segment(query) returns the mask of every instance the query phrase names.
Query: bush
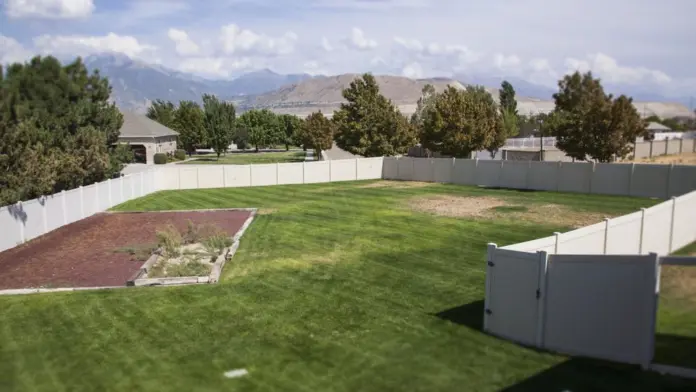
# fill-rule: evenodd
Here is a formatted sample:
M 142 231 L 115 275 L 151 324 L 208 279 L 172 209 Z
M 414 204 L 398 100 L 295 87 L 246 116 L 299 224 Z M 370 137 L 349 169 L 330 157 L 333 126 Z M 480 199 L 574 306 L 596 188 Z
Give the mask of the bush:
M 170 258 L 173 257 L 178 257 L 180 254 L 180 248 L 182 245 L 183 240 L 181 235 L 177 229 L 173 225 L 169 224 L 164 229 L 157 231 L 156 235 L 158 240 L 158 246 L 163 250 L 163 255 Z
M 167 155 L 163 153 L 156 153 L 154 156 L 154 163 L 157 164 L 166 164 L 167 162 Z
M 186 158 L 186 154 L 185 150 L 179 149 L 177 149 L 174 154 L 174 157 L 178 160 L 185 160 Z

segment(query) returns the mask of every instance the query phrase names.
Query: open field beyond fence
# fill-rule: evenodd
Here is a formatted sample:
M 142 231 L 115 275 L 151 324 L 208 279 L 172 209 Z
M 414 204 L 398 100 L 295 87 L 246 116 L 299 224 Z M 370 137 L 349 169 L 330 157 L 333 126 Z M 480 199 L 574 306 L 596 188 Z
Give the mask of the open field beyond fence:
M 503 190 L 437 184 L 370 181 L 365 182 L 157 192 L 115 207 L 118 211 L 256 207 L 260 210 L 232 262 L 226 265 L 221 283 L 213 285 L 5 297 L 0 298 L 3 320 L 0 326 L 0 390 L 79 391 L 107 390 L 382 391 L 553 391 L 620 390 L 643 391 L 694 390 L 696 383 L 620 366 L 538 352 L 482 333 L 486 242 L 495 241 L 501 246 L 538 238 L 656 204 L 657 200 L 611 196 Z M 688 360 L 685 344 L 696 339 L 696 311 L 671 292 L 661 303 L 656 355 L 673 360 Z M 236 379 L 223 378 L 224 371 L 246 368 L 250 375 Z

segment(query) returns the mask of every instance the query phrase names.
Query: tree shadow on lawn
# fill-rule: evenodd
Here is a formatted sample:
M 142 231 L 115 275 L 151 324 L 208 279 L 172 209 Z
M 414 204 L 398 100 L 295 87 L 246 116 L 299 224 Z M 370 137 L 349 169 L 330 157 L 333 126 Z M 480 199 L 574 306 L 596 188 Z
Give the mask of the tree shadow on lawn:
M 521 392 L 525 391 L 536 392 L 559 392 L 566 391 L 573 392 L 596 391 L 696 391 L 696 381 L 669 376 L 663 376 L 654 372 L 644 371 L 638 367 L 584 358 L 569 358 L 569 359 L 501 390 L 505 392 Z M 439 318 L 483 333 L 484 300 L 477 300 L 467 304 L 444 310 L 433 315 Z M 656 335 L 657 345 L 666 359 L 670 358 L 678 362 L 663 361 L 658 363 L 684 366 L 689 357 L 696 353 L 696 339 L 664 335 Z M 544 352 L 531 347 L 530 349 L 537 352 Z

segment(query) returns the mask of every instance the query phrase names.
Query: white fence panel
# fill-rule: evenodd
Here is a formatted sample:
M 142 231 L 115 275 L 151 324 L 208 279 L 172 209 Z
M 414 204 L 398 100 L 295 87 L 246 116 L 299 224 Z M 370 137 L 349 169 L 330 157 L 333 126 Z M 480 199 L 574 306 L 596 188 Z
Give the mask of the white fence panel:
M 455 162 L 452 175 L 452 182 L 456 184 L 463 185 L 476 185 L 476 172 L 478 160 L 455 159 Z
M 395 157 L 385 157 L 383 161 L 383 167 L 382 178 L 386 180 L 393 180 L 398 179 L 398 171 L 399 159 Z
M 427 158 L 418 158 L 413 160 L 414 164 L 412 180 L 416 181 L 427 182 L 432 182 L 434 177 L 433 174 L 433 165 L 431 160 Z
M 668 155 L 673 154 L 679 154 L 681 145 L 680 146 L 681 140 L 669 140 L 667 143 L 667 153 Z
M 262 164 L 258 165 L 251 165 L 251 186 L 258 186 L 277 185 L 277 168 L 276 164 Z
M 98 191 L 96 184 L 94 184 L 89 186 L 83 187 L 83 194 L 85 217 L 93 215 L 98 212 L 98 207 L 97 203 Z M 136 191 L 140 181 L 137 181 Z
M 213 188 L 220 188 L 225 186 L 224 180 L 225 180 L 224 170 L 224 166 L 212 165 L 208 166 L 202 166 L 197 168 L 198 184 L 198 189 Z
M 330 179 L 333 183 L 333 181 L 352 181 L 356 180 L 357 176 L 357 161 L 354 159 L 350 159 L 348 160 L 340 160 L 328 161 L 330 169 Z
M 557 240 L 555 236 L 551 236 L 524 242 L 511 245 L 501 248 L 502 249 L 514 250 L 518 251 L 531 252 L 537 252 L 542 251 L 551 254 L 555 253 L 556 240 Z
M 626 195 L 630 194 L 632 165 L 608 163 L 597 163 L 592 174 L 591 192 L 595 194 Z
M 475 175 L 475 184 L 477 185 L 489 187 L 496 187 L 500 186 L 501 167 L 502 161 L 493 161 L 479 160 L 476 168 Z
M 278 165 L 278 184 L 302 184 L 304 175 L 303 170 L 303 163 L 283 163 Z
M 18 216 L 16 219 L 11 212 L 15 205 L 0 208 L 0 226 L 2 229 L 2 235 L 0 235 L 0 252 L 16 246 L 22 242 L 22 233 L 20 227 L 20 222 Z
M 224 169 L 225 175 L 225 183 L 227 187 L 247 187 L 252 185 L 251 180 L 251 165 L 226 165 Z
M 123 182 L 123 178 L 119 178 L 111 181 L 111 199 L 114 206 L 120 204 L 125 201 L 122 192 Z
M 305 183 L 325 183 L 331 181 L 330 172 L 330 165 L 328 161 L 322 161 L 320 162 L 312 162 L 306 163 L 304 168 L 305 172 Z
M 179 166 L 179 189 L 198 189 L 198 171 L 196 166 Z
M 671 251 L 675 251 L 687 245 L 696 240 L 696 192 L 677 198 L 675 207 L 673 228 L 672 245 Z
M 543 162 L 531 161 L 528 176 L 528 189 L 551 191 L 556 191 L 558 186 L 558 176 L 560 169 L 560 163 L 556 162 Z
M 653 252 L 662 255 L 669 254 L 669 241 L 671 225 L 672 203 L 666 202 L 645 210 L 645 218 L 643 230 L 642 247 L 642 254 L 647 254 Z
M 667 198 L 667 189 L 669 178 L 670 167 L 667 165 L 641 164 L 635 164 L 631 183 L 630 196 Z
M 453 159 L 443 158 L 432 158 L 433 166 L 433 177 L 432 181 L 439 183 L 449 183 L 453 182 L 453 173 L 454 163 Z
M 107 210 L 112 207 L 109 202 L 109 193 L 110 181 L 108 180 L 102 182 L 98 184 L 98 191 L 96 196 L 97 200 L 96 208 L 98 213 Z
M 655 328 L 654 321 L 656 308 L 657 256 L 631 256 L 609 255 L 596 256 L 580 255 L 556 255 L 550 257 L 548 265 L 545 300 L 544 348 L 572 355 L 577 355 L 635 364 L 648 365 L 652 359 Z
M 501 187 L 520 189 L 527 189 L 527 178 L 530 166 L 530 162 L 518 161 L 504 161 L 501 171 L 500 184 Z
M 606 254 L 640 254 L 640 246 L 641 228 L 642 212 L 636 212 L 631 214 L 615 218 L 609 221 L 609 230 L 607 234 Z
M 63 210 L 62 193 L 57 194 L 46 197 L 45 202 L 46 211 L 47 227 L 48 231 L 54 230 L 64 225 L 64 217 Z M 108 200 L 108 194 L 107 196 L 107 202 Z
M 43 216 L 43 205 L 36 199 L 35 199 L 22 203 L 20 212 L 21 216 L 20 220 L 24 221 L 24 236 L 25 242 L 44 234 L 45 230 Z
M 81 206 L 81 200 L 79 190 L 79 188 L 64 192 L 65 198 L 65 202 L 67 222 L 69 224 L 77 221 L 83 218 Z
M 539 314 L 539 302 L 536 295 L 539 285 L 540 272 L 545 261 L 546 255 L 491 248 L 489 245 L 489 261 L 493 263 L 487 269 L 486 309 L 491 311 L 486 313 L 484 321 L 484 328 L 492 334 L 525 344 L 533 345 L 537 343 L 538 338 Z
M 383 158 L 379 157 L 375 158 L 367 158 L 357 159 L 357 180 L 379 179 L 383 178 L 382 176 L 384 163 Z
M 167 165 L 166 167 L 161 167 L 157 168 L 154 172 L 156 177 L 156 181 L 158 190 L 171 190 L 180 189 L 180 184 L 179 171 L 181 166 L 175 165 Z
M 401 180 L 413 180 L 414 172 L 414 158 L 400 157 L 397 163 L 397 175 L 396 179 Z
M 669 197 L 676 196 L 680 196 L 688 193 L 695 189 L 696 189 L 696 166 L 681 165 L 677 165 L 672 167 L 669 180 L 669 190 L 668 195 Z
M 558 240 L 557 254 L 584 254 L 588 255 L 599 254 L 604 254 L 605 233 L 606 223 L 602 222 L 571 231 L 566 233 L 560 234 Z
M 591 163 L 572 163 L 564 162 L 560 164 L 558 176 L 558 192 L 590 193 L 590 185 L 593 166 Z

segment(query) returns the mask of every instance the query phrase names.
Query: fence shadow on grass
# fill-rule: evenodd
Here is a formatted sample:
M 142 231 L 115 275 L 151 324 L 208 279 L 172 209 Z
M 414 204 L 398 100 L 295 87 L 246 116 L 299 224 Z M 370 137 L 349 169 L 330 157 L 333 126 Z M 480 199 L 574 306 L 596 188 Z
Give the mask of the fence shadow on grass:
M 482 331 L 483 329 L 484 300 L 479 300 L 463 305 L 445 310 L 435 314 L 435 316 L 441 319 L 449 321 L 456 324 L 466 326 L 477 331 Z
M 686 368 L 696 369 L 696 337 L 681 336 L 657 333 L 655 339 L 655 354 L 653 362 L 659 364 L 668 365 Z

